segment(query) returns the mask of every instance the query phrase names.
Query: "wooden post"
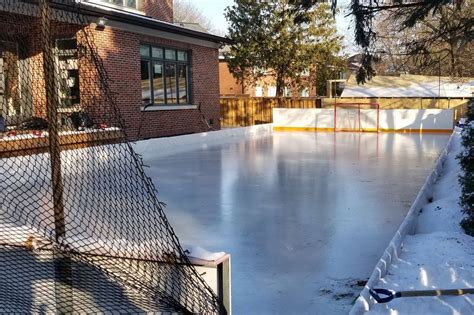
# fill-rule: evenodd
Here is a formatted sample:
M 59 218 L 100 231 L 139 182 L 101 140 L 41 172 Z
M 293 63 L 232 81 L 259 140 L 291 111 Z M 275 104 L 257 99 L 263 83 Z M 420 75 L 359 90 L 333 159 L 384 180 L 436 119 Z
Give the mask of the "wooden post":
M 58 131 L 59 131 L 57 110 L 58 106 L 58 96 L 56 88 L 54 72 L 55 70 L 55 62 L 52 49 L 51 36 L 51 26 L 50 21 L 51 15 L 50 0 L 40 0 L 39 5 L 41 16 L 43 67 L 45 82 L 45 96 L 47 116 L 48 120 L 49 146 L 51 169 L 51 178 L 53 197 L 53 201 L 55 232 L 56 243 L 58 243 L 65 237 L 66 233 L 64 212 L 63 187 L 61 172 L 61 152 Z M 72 276 L 71 261 L 69 255 L 55 249 L 54 254 L 55 284 L 56 309 L 58 314 L 65 314 L 73 312 L 72 290 Z

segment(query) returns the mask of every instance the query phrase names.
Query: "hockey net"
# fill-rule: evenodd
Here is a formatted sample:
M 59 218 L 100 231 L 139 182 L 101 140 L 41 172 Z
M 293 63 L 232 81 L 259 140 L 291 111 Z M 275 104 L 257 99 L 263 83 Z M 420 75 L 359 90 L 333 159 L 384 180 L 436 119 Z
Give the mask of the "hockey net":
M 187 313 L 214 314 L 226 312 L 218 298 L 191 264 L 167 219 L 153 183 L 145 174 L 142 161 L 129 144 L 114 94 L 110 91 L 113 84 L 104 69 L 103 55 L 99 54 L 95 38 L 103 35 L 84 13 L 85 5 L 77 0 L 0 0 L 0 296 L 0 313 Z
M 377 132 L 380 130 L 379 126 L 380 116 L 380 106 L 376 103 L 334 103 L 334 131 L 361 132 Z

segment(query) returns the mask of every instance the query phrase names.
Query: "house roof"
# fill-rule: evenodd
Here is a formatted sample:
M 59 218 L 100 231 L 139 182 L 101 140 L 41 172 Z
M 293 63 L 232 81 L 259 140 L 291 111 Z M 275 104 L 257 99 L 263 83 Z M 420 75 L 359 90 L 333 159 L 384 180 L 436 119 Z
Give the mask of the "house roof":
M 473 97 L 474 89 L 474 78 L 465 78 L 462 80 L 454 80 L 453 78 L 445 77 L 410 75 L 403 74 L 399 76 L 376 76 L 366 83 L 362 85 L 357 84 L 355 76 L 351 76 L 348 80 L 342 93 L 341 97 L 422 97 L 431 98 L 435 97 L 450 98 L 468 98 Z
M 141 15 L 141 14 L 115 8 L 107 7 L 89 2 L 82 2 L 81 11 L 84 15 L 95 17 L 105 17 L 107 19 L 153 29 L 190 37 L 217 43 L 233 43 L 230 39 L 194 29 L 181 26 L 166 22 L 147 16 Z M 55 8 L 68 11 L 72 9 L 72 6 L 63 2 L 53 2 L 52 4 Z
M 172 24 L 179 26 L 196 31 L 210 34 L 205 28 L 198 23 L 182 22 L 175 22 Z
M 361 67 L 361 63 L 363 58 L 363 54 L 359 54 L 361 53 L 350 56 L 347 60 L 347 65 L 349 70 L 353 70 L 353 71 L 357 70 Z

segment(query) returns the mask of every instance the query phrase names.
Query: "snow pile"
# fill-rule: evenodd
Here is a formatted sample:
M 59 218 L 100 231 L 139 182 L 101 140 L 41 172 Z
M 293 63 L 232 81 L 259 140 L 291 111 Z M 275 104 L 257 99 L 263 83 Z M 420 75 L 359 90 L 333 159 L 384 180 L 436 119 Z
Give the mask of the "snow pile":
M 201 247 L 197 246 L 184 245 L 183 247 L 189 257 L 210 261 L 216 261 L 224 257 L 227 254 L 224 252 L 219 252 L 213 253 L 208 251 Z
M 456 157 L 462 151 L 460 134 L 457 130 L 453 136 L 451 150 L 448 154 L 444 164 L 443 173 L 435 184 L 432 202 L 424 206 L 421 210 L 417 220 L 416 233 L 405 237 L 398 257 L 393 258 L 387 274 L 380 280 L 376 287 L 399 291 L 439 289 L 458 289 L 474 287 L 474 238 L 465 234 L 459 224 L 463 216 L 458 204 L 460 192 L 458 177 L 460 170 Z M 395 299 L 389 303 L 373 305 L 369 314 L 474 314 L 474 295 L 463 296 L 453 296 L 402 298 Z
M 0 136 L 0 141 L 11 141 L 15 140 L 15 141 L 31 139 L 42 138 L 47 138 L 49 135 L 48 131 L 36 131 L 36 133 L 32 132 L 19 134 L 13 133 L 5 133 L 1 138 Z M 97 129 L 91 128 L 87 128 L 84 130 L 78 130 L 60 131 L 59 134 L 60 136 L 77 135 L 81 135 L 95 133 L 102 133 L 114 131 L 120 131 L 120 128 L 114 127 L 106 127 L 108 128 Z

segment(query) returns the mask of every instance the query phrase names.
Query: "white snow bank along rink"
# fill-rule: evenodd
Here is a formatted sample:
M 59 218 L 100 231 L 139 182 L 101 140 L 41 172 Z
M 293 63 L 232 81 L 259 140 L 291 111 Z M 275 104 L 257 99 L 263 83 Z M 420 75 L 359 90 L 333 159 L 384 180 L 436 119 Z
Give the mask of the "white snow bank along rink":
M 459 223 L 464 217 L 458 204 L 461 191 L 458 182 L 458 176 L 461 171 L 456 158 L 462 150 L 460 131 L 456 130 L 453 134 L 445 152 L 438 161 L 435 169 L 426 182 L 404 221 L 394 237 L 352 310 L 350 314 L 360 314 L 366 311 L 370 314 L 474 314 L 474 295 L 404 298 L 397 298 L 388 303 L 378 304 L 369 296 L 368 288 L 381 288 L 396 291 L 424 290 L 437 289 L 461 289 L 474 287 L 474 238 L 464 233 Z

